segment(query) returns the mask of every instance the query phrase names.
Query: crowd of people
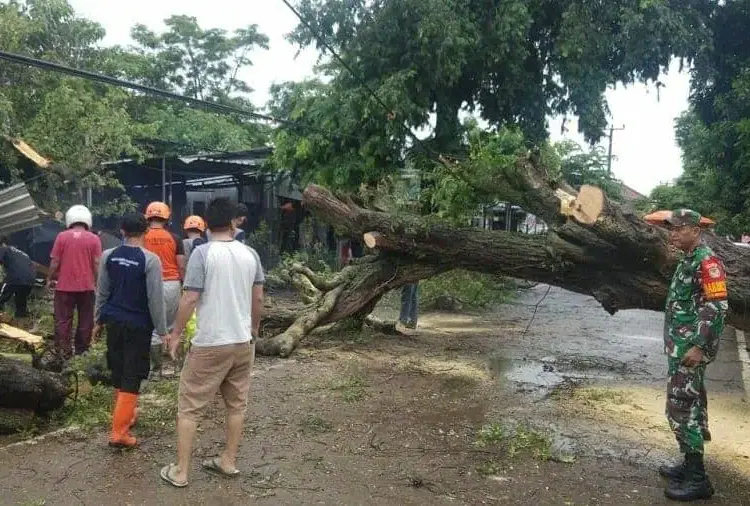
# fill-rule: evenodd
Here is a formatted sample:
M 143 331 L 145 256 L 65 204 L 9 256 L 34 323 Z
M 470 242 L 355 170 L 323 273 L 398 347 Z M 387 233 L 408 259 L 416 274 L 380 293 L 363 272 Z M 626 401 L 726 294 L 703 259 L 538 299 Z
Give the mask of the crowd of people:
M 92 216 L 86 206 L 74 205 L 65 214 L 66 230 L 58 235 L 53 245 L 47 283 L 54 291 L 55 344 L 66 358 L 87 352 L 93 339 L 106 329 L 107 360 L 114 392 L 110 446 L 130 449 L 138 443 L 131 431 L 137 420 L 137 405 L 142 381 L 159 373 L 165 352 L 174 359 L 184 345 L 185 330 L 191 320 L 195 323 L 188 354 L 180 374 L 177 431 L 177 461 L 161 468 L 161 479 L 176 487 L 187 487 L 191 451 L 199 414 L 220 391 L 226 407 L 226 443 L 220 456 L 201 463 L 206 470 L 228 476 L 237 476 L 236 459 L 247 404 L 254 357 L 254 341 L 259 335 L 263 297 L 264 272 L 257 252 L 245 244 L 242 226 L 247 211 L 225 197 L 210 201 L 204 217 L 190 216 L 183 223 L 184 240 L 167 230 L 172 212 L 164 202 L 149 203 L 144 214 L 128 214 L 121 219 L 122 244 L 103 252 L 99 237 L 91 232 Z M 661 211 L 645 217 L 648 222 L 669 228 L 672 245 L 684 253 L 676 268 L 666 301 L 664 343 L 668 369 L 666 414 L 684 459 L 675 466 L 662 466 L 659 473 L 670 481 L 664 493 L 673 500 L 688 501 L 712 497 L 714 490 L 704 467 L 704 444 L 710 440 L 705 379 L 706 366 L 715 360 L 728 308 L 727 282 L 723 263 L 700 238 L 707 219 L 692 210 L 680 209 L 673 211 Z M 0 287 L 0 306 L 15 296 L 16 317 L 27 315 L 27 299 L 35 274 L 30 258 L 0 236 L 0 261 L 6 269 L 6 279 Z M 417 326 L 417 285 L 406 285 L 402 292 L 401 323 L 408 328 Z M 74 319 L 78 323 L 72 337 Z
M 143 380 L 160 376 L 163 356 L 170 355 L 174 360 L 182 348 L 187 322 L 193 318 L 196 323 L 179 382 L 177 437 L 177 462 L 161 469 L 161 478 L 177 488 L 188 484 L 189 459 L 199 414 L 220 391 L 226 407 L 227 435 L 225 449 L 219 457 L 202 462 L 205 469 L 230 476 L 238 474 L 235 464 L 250 388 L 250 374 L 254 360 L 254 341 L 259 332 L 263 299 L 264 272 L 258 254 L 244 243 L 245 234 L 241 227 L 247 211 L 225 197 L 210 201 L 204 217 L 190 216 L 183 222 L 184 240 L 167 229 L 172 213 L 164 202 L 151 202 L 143 214 L 128 214 L 121 219 L 122 244 L 102 252 L 100 237 L 92 233 L 92 214 L 85 206 L 73 205 L 65 215 L 66 230 L 58 235 L 53 245 L 47 283 L 54 292 L 55 343 L 65 358 L 86 353 L 93 341 L 106 333 L 106 355 L 114 397 L 109 445 L 118 448 L 133 448 L 138 442 L 132 431 L 138 417 L 138 399 Z M 28 279 L 22 276 L 16 279 L 8 277 L 0 292 L 0 298 L 16 295 L 17 301 L 23 299 Z M 23 259 L 0 238 L 0 259 L 6 266 Z M 26 311 L 23 301 L 17 303 L 17 313 Z

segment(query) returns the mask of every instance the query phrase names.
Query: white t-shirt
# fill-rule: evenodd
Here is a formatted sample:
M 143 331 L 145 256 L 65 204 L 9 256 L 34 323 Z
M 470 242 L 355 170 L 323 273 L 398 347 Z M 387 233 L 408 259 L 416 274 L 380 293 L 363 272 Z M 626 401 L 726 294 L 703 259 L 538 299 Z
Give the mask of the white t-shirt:
M 251 325 L 252 286 L 264 283 L 264 274 L 258 254 L 255 250 L 237 241 L 214 241 L 195 247 L 188 261 L 183 287 L 188 290 L 201 292 L 197 307 L 197 328 L 191 344 L 198 347 L 216 346 L 243 343 L 252 340 Z

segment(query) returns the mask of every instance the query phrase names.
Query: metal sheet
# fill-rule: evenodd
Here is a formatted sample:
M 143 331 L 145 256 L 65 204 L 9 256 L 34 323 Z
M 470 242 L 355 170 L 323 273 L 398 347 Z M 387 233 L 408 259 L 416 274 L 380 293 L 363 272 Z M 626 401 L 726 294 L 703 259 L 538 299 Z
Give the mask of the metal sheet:
M 281 174 L 277 176 L 275 183 L 277 196 L 293 200 L 301 201 L 303 197 L 299 187 L 294 183 L 289 175 L 285 174 Z
M 40 212 L 35 203 L 28 192 L 25 184 L 19 183 L 0 191 L 0 233 L 6 235 L 18 231 L 30 228 L 41 223 Z

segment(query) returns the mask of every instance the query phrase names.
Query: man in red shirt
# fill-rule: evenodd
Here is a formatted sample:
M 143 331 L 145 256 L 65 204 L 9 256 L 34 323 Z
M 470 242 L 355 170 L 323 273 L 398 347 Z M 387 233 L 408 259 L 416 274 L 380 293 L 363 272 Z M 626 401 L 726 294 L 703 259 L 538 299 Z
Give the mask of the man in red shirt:
M 79 355 L 87 351 L 90 345 L 94 323 L 94 312 L 96 277 L 102 252 L 101 242 L 98 236 L 89 231 L 92 225 L 92 214 L 86 207 L 81 205 L 74 205 L 66 212 L 65 219 L 67 229 L 56 236 L 51 255 L 51 263 L 48 276 L 48 286 L 55 289 L 54 300 L 55 342 L 66 358 L 70 358 L 73 353 L 71 342 L 71 334 L 74 311 L 77 310 L 78 324 L 75 336 L 75 353 Z

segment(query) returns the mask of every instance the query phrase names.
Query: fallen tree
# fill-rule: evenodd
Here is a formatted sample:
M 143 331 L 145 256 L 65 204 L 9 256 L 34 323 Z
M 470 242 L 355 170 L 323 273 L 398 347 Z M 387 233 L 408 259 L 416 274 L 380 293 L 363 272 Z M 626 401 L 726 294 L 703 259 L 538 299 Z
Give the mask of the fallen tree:
M 33 368 L 32 366 L 21 361 L 0 356 L 0 408 L 27 410 L 40 415 L 62 407 L 69 392 L 69 385 L 67 379 L 63 375 Z
M 34 415 L 44 415 L 63 406 L 66 398 L 70 392 L 70 383 L 67 375 L 61 374 L 63 365 L 57 354 L 52 348 L 47 346 L 43 338 L 2 322 L 0 326 L 0 340 L 14 342 L 31 354 L 32 364 L 0 354 L 0 433 L 15 432 L 28 426 Z
M 301 291 L 306 304 L 295 311 L 285 309 L 283 317 L 270 311 L 268 317 L 277 329 L 289 325 L 281 334 L 260 338 L 255 347 L 259 354 L 288 356 L 303 338 L 316 328 L 349 319 L 363 323 L 382 296 L 390 290 L 457 268 L 496 274 L 550 284 L 594 297 L 611 315 L 620 310 L 637 308 L 662 311 L 677 252 L 669 247 L 667 234 L 664 230 L 646 223 L 634 213 L 609 200 L 599 188 L 586 185 L 577 192 L 552 180 L 530 157 L 519 159 L 511 173 L 505 172 L 498 184 L 513 184 L 519 205 L 544 220 L 550 229 L 544 236 L 453 227 L 425 217 L 387 213 L 364 208 L 345 196 L 338 196 L 322 187 L 310 184 L 303 193 L 303 206 L 347 235 L 360 235 L 375 253 L 359 259 L 329 280 L 301 265 L 293 265 L 294 285 Z M 745 302 L 750 299 L 750 253 L 708 232 L 705 239 L 726 263 L 731 305 L 730 323 L 740 328 L 750 328 L 750 313 Z

